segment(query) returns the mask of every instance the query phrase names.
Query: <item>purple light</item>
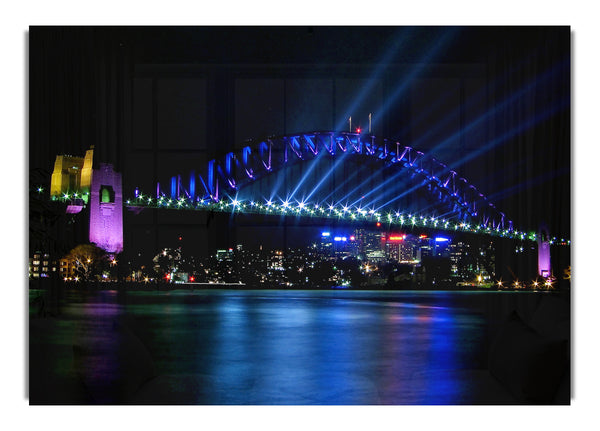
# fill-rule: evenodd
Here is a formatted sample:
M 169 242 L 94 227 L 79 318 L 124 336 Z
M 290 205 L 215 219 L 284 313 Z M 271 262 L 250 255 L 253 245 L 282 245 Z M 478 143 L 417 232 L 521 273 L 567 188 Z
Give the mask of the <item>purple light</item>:
M 110 253 L 120 253 L 123 249 L 123 219 L 122 210 L 123 206 L 121 173 L 115 172 L 112 165 L 101 163 L 99 169 L 94 169 L 92 178 L 90 202 L 90 214 L 89 237 L 90 242 Z M 103 202 L 101 198 L 101 189 L 111 188 L 113 193 L 109 193 L 108 201 Z
M 549 235 L 545 226 L 541 227 L 538 237 L 538 274 L 544 277 L 548 277 L 551 273 L 551 260 Z

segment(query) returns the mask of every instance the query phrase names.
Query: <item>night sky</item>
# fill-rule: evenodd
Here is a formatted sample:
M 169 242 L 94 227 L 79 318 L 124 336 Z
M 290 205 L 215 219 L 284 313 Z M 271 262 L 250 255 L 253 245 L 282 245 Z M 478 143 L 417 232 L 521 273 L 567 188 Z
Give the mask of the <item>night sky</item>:
M 226 152 L 243 147 L 245 140 L 312 130 L 348 130 L 347 116 L 352 116 L 354 125 L 366 128 L 368 113 L 373 113 L 373 133 L 434 155 L 478 187 L 520 230 L 533 231 L 544 221 L 553 236 L 570 239 L 571 165 L 571 35 L 569 27 L 294 27 L 31 27 L 29 35 L 29 170 L 50 173 L 56 154 L 82 155 L 94 144 L 97 160 L 112 162 L 123 174 L 125 196 L 132 193 L 136 186 L 146 190 L 176 174 L 189 175 L 189 171 Z M 207 232 L 198 232 L 196 224 L 206 225 L 206 215 L 145 215 L 126 218 L 126 243 L 144 249 L 157 247 L 182 233 L 198 242 L 220 243 Z

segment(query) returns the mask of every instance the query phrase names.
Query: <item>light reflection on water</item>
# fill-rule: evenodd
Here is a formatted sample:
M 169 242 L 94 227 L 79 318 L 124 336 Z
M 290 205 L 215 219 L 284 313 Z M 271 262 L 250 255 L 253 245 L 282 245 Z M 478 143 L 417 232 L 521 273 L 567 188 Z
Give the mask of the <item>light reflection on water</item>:
M 70 331 L 80 341 L 100 343 L 110 350 L 110 330 L 113 320 L 122 315 L 134 316 L 145 332 L 144 337 L 160 375 L 195 375 L 210 383 L 210 389 L 197 394 L 196 404 L 446 404 L 460 395 L 461 388 L 448 377 L 427 378 L 427 372 L 438 370 L 476 367 L 484 337 L 484 317 L 460 302 L 461 293 L 419 292 L 297 291 L 216 291 L 133 292 L 98 292 L 87 295 L 71 294 L 62 310 L 68 324 L 62 331 Z M 99 374 L 112 372 L 106 365 L 99 363 L 93 373 Z

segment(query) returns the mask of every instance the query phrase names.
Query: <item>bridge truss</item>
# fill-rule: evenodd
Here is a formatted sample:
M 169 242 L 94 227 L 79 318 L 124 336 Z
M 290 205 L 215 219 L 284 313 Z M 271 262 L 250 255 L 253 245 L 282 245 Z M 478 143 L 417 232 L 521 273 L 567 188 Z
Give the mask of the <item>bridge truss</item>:
M 432 156 L 397 142 L 356 133 L 328 131 L 296 134 L 270 138 L 226 154 L 222 158 L 210 160 L 200 173 L 191 172 L 188 182 L 184 183 L 181 175 L 172 176 L 168 192 L 157 182 L 155 194 L 145 194 L 136 188 L 135 197 L 126 201 L 126 206 L 253 213 L 260 214 L 287 215 L 356 221 L 369 221 L 401 226 L 421 226 L 451 230 L 456 230 L 536 241 L 536 234 L 517 231 L 501 211 L 471 184 L 446 165 Z M 449 209 L 444 217 L 422 215 L 393 208 L 370 209 L 338 203 L 259 200 L 240 201 L 237 197 L 237 191 L 273 173 L 295 164 L 314 160 L 322 154 L 332 157 L 361 156 L 378 162 L 383 167 L 405 172 L 414 184 Z

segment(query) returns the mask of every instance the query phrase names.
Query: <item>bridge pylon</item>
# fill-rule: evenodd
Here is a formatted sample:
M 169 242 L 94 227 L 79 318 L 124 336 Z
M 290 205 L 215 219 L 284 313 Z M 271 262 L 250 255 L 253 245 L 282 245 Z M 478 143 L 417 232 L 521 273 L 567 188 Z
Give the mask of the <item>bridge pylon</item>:
M 115 171 L 113 165 L 105 163 L 94 163 L 94 147 L 92 146 L 86 153 L 84 157 L 77 157 L 69 155 L 57 155 L 51 179 L 51 199 L 58 199 L 67 203 L 66 212 L 70 214 L 80 213 L 85 207 L 89 207 L 88 233 L 89 241 L 111 254 L 120 253 L 123 249 L 123 203 L 122 180 L 121 174 Z
M 552 275 L 551 265 L 550 244 L 550 236 L 547 228 L 545 224 L 542 224 L 540 227 L 537 238 L 538 246 L 538 274 L 546 279 Z

